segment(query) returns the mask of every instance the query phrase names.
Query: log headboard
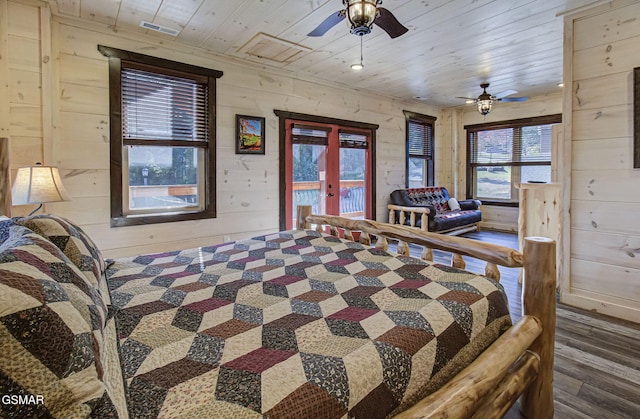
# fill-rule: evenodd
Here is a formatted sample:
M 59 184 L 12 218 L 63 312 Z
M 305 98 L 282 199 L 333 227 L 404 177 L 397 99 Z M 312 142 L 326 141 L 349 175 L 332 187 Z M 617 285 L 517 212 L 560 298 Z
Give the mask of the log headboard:
M 9 138 L 0 138 L 0 215 L 11 216 L 11 190 L 9 150 Z

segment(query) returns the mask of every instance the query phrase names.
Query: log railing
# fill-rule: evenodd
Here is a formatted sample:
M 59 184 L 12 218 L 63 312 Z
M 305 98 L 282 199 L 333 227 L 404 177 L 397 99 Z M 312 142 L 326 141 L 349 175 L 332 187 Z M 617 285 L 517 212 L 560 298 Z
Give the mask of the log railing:
M 376 248 L 388 250 L 388 239 L 398 240 L 397 254 L 409 255 L 408 242 L 423 246 L 422 258 L 426 260 L 433 260 L 431 249 L 443 250 L 452 253 L 452 266 L 464 269 L 465 263 L 462 256 L 468 256 L 486 261 L 485 272 L 486 276 L 499 281 L 500 273 L 497 266 L 514 267 L 523 267 L 523 254 L 507 247 L 462 238 L 423 231 L 402 225 L 382 223 L 371 220 L 357 220 L 340 217 L 323 215 L 311 215 L 311 206 L 299 206 L 298 211 L 298 228 L 310 228 L 311 224 L 315 224 L 320 231 L 325 224 L 329 226 L 331 234 L 337 235 L 337 228 L 345 229 L 345 238 L 353 237 L 352 231 L 360 231 L 360 242 L 367 245 L 371 243 L 371 234 L 376 237 Z

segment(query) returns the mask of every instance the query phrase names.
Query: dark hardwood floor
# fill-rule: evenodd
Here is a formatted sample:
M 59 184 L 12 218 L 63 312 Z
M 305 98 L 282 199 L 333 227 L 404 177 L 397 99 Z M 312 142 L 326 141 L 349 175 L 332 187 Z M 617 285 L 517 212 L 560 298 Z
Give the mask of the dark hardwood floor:
M 557 313 L 554 375 L 555 419 L 601 418 L 606 419 L 627 418 L 640 419 L 640 324 L 631 323 L 558 304 Z M 522 315 L 520 296 L 522 287 L 518 284 L 518 269 L 500 267 L 501 282 L 508 296 L 513 321 L 518 320 Z M 487 231 L 467 233 L 465 237 L 517 248 L 517 235 L 508 233 Z M 484 272 L 484 262 L 465 257 L 466 269 L 475 272 Z M 434 250 L 434 262 L 449 264 L 451 255 L 444 252 Z M 508 419 L 521 419 L 517 404 L 504 416 Z M 411 254 L 419 258 L 421 248 L 411 246 Z

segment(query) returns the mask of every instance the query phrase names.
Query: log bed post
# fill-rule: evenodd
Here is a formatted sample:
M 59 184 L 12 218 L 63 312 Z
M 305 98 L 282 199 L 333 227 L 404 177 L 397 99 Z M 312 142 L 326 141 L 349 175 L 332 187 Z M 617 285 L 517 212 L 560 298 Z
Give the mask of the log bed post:
M 0 138 L 0 215 L 4 215 L 11 218 L 11 191 L 10 172 L 9 149 L 9 138 Z
M 305 219 L 312 214 L 312 206 L 308 205 L 298 205 L 296 209 L 296 229 L 300 230 L 305 229 L 309 229 L 312 225 Z
M 520 410 L 527 419 L 553 418 L 554 412 L 553 389 L 554 348 L 556 317 L 556 244 L 554 240 L 542 237 L 524 237 L 524 269 L 526 273 L 523 283 L 522 302 L 523 314 L 535 316 L 542 323 L 542 333 L 533 343 L 529 349 L 539 355 L 540 361 L 540 369 L 538 375 L 522 394 Z

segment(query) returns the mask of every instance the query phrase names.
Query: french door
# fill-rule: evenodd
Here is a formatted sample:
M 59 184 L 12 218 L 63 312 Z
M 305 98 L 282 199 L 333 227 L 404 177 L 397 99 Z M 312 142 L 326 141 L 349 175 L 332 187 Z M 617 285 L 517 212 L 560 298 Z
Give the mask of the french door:
M 295 227 L 296 205 L 311 205 L 314 214 L 323 214 L 338 215 L 350 218 L 373 218 L 372 198 L 373 194 L 373 157 L 372 130 L 333 123 L 325 123 L 285 119 L 285 162 L 285 228 L 289 229 Z

